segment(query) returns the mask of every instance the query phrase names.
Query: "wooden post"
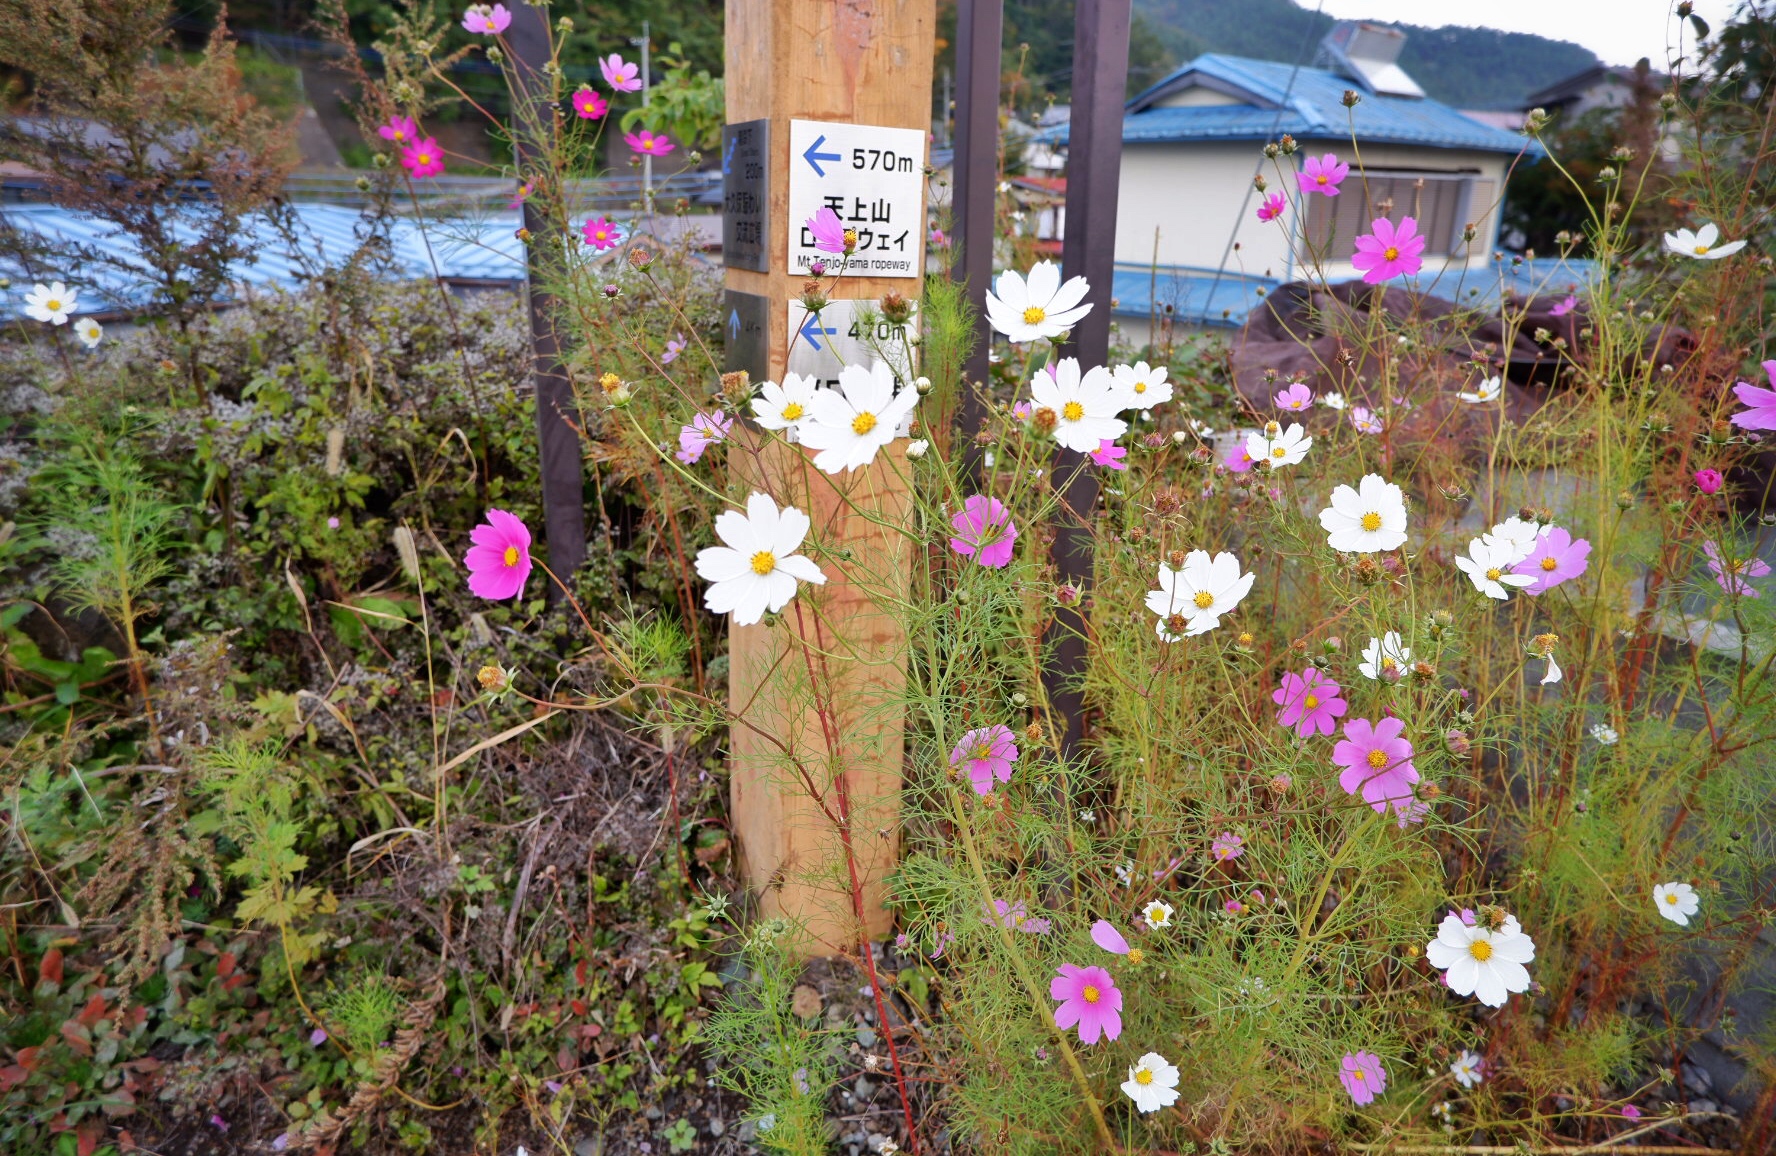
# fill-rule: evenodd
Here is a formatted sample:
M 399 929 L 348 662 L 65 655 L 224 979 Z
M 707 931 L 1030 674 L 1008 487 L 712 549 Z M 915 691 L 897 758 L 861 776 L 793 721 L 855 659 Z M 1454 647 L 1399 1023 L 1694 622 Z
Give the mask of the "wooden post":
M 799 359 L 825 355 L 815 373 L 830 380 L 838 371 L 826 344 L 842 337 L 852 298 L 873 302 L 891 291 L 916 300 L 922 287 L 926 227 L 923 197 L 935 39 L 935 0 L 727 0 L 727 123 L 723 163 L 739 169 L 745 150 L 763 140 L 764 172 L 728 174 L 724 196 L 733 251 L 725 244 L 729 365 L 777 381 L 789 369 L 792 340 Z M 794 751 L 831 808 L 847 807 L 851 854 L 778 746 L 743 724 L 731 729 L 732 811 L 744 870 L 766 916 L 789 916 L 805 925 L 810 952 L 856 950 L 859 940 L 889 931 L 883 881 L 897 860 L 907 640 L 899 623 L 876 599 L 902 597 L 910 587 L 910 550 L 904 538 L 871 522 L 872 515 L 903 527 L 910 512 L 903 439 L 866 469 L 831 477 L 812 468 L 802 450 L 777 443 L 752 454 L 743 434 L 729 450 L 739 497 L 756 487 L 810 514 L 828 581 L 822 589 L 806 586 L 775 623 L 732 629 L 729 706 Z M 836 208 L 864 241 L 826 312 L 791 329 L 791 304 L 806 283 L 806 271 L 790 262 L 810 210 L 792 212 L 791 201 L 856 168 L 868 199 L 918 173 L 914 204 L 877 205 L 846 196 Z M 762 253 L 732 232 L 747 205 L 764 210 L 745 224 L 763 239 Z M 829 744 L 814 710 L 816 694 L 836 717 L 838 742 Z M 863 146 L 891 139 L 894 174 L 876 179 L 882 150 Z M 917 135 L 870 134 L 859 125 L 917 131 Z M 862 894 L 861 926 L 851 893 L 854 868 Z M 894 264 L 899 276 L 875 275 Z
M 969 455 L 970 477 L 978 472 L 980 453 L 970 441 L 985 417 L 985 406 L 968 383 L 983 384 L 987 381 L 992 332 L 985 315 L 985 298 L 992 274 L 995 243 L 1003 0 L 959 0 L 957 24 L 958 103 L 951 201 L 954 254 L 952 277 L 966 285 L 966 296 L 977 311 L 976 346 L 963 368 L 964 381 L 957 422 L 959 441 Z

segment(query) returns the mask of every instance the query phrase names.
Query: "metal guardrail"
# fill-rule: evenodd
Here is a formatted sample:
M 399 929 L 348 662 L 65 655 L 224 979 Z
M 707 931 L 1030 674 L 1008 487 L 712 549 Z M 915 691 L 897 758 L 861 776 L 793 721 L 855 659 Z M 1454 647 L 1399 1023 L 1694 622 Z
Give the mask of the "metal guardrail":
M 427 213 L 506 210 L 515 207 L 515 185 L 511 179 L 499 177 L 438 176 L 399 190 L 397 204 L 417 202 Z M 360 176 L 374 179 L 381 174 L 353 172 L 337 173 L 294 173 L 285 181 L 284 192 L 291 202 L 328 204 L 362 209 L 371 204 L 373 196 L 358 187 Z M 643 181 L 638 176 L 567 181 L 566 194 L 570 211 L 624 210 L 643 201 Z M 721 206 L 721 174 L 712 170 L 671 174 L 653 181 L 655 206 L 664 208 L 682 197 L 699 206 Z

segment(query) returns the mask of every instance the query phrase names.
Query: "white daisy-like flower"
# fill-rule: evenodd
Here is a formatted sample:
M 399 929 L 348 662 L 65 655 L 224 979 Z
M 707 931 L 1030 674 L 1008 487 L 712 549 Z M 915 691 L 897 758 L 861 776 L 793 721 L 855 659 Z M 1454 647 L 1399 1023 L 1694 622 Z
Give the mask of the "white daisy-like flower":
M 910 387 L 896 392 L 893 370 L 884 362 L 877 362 L 872 367 L 846 366 L 840 370 L 838 389 L 822 388 L 814 391 L 809 404 L 809 412 L 797 429 L 802 444 L 819 451 L 813 459 L 815 466 L 832 475 L 870 464 L 880 450 L 895 439 L 899 427 L 918 401 L 917 391 Z
M 1546 656 L 1547 667 L 1541 685 L 1561 682 L 1564 673 L 1558 665 L 1553 653 L 1549 652 Z
M 1122 409 L 1141 409 L 1169 402 L 1173 396 L 1173 385 L 1167 380 L 1168 370 L 1165 366 L 1151 367 L 1144 360 L 1131 365 L 1118 365 L 1112 372 L 1118 396 Z
M 1142 917 L 1151 930 L 1161 930 L 1170 925 L 1175 911 L 1172 906 L 1161 901 L 1155 900 L 1146 905 L 1143 910 Z
M 1089 312 L 1093 306 L 1080 304 L 1090 287 L 1084 277 L 1074 277 L 1062 284 L 1060 268 L 1050 261 L 1042 261 L 1033 266 L 1026 278 L 1011 270 L 1002 273 L 995 285 L 996 292 L 990 291 L 985 294 L 985 305 L 990 325 L 1015 343 L 1025 343 L 1045 338 L 1054 338 L 1067 331 Z
M 1335 410 L 1344 410 L 1347 404 L 1345 397 L 1340 392 L 1332 391 L 1320 395 L 1318 399 L 1320 404 Z
M 1280 429 L 1278 422 L 1267 422 L 1265 429 L 1248 435 L 1245 452 L 1255 462 L 1260 462 L 1273 469 L 1296 464 L 1303 461 L 1313 444 L 1313 437 L 1306 435 L 1300 423 L 1292 423 L 1286 430 Z
M 1478 591 L 1491 598 L 1506 601 L 1509 597 L 1509 588 L 1520 588 L 1533 584 L 1536 580 L 1534 576 L 1511 573 L 1510 566 L 1523 559 L 1514 557 L 1515 546 L 1507 539 L 1498 539 L 1485 536 L 1470 540 L 1468 556 L 1456 556 L 1455 565 L 1468 576 Z
M 1507 914 L 1496 931 L 1478 923 L 1471 926 L 1464 923 L 1459 915 L 1451 913 L 1439 925 L 1437 938 L 1427 945 L 1426 957 L 1433 966 L 1445 972 L 1445 979 L 1451 991 L 1460 996 L 1473 995 L 1489 1007 L 1502 1007 L 1509 994 L 1527 991 L 1531 981 L 1524 965 L 1534 960 L 1534 942 L 1524 933 L 1515 917 Z
M 71 315 L 79 309 L 78 293 L 59 280 L 46 285 L 38 283 L 26 294 L 24 312 L 33 320 L 59 326 L 67 323 Z
M 1038 416 L 1044 409 L 1053 415 L 1053 437 L 1064 447 L 1080 453 L 1090 453 L 1098 449 L 1102 441 L 1114 441 L 1127 431 L 1127 422 L 1117 416 L 1121 409 L 1112 374 L 1102 366 L 1083 373 L 1077 358 L 1065 358 L 1056 365 L 1052 376 L 1046 371 L 1038 371 L 1031 382 L 1032 403 Z
M 1128 1079 L 1120 1086 L 1142 1114 L 1155 1112 L 1174 1104 L 1178 1098 L 1179 1070 L 1158 1053 L 1147 1053 L 1128 1069 Z
M 1463 1050 L 1451 1064 L 1449 1070 L 1451 1075 L 1465 1088 L 1474 1088 L 1484 1080 L 1484 1063 L 1481 1056 L 1470 1050 Z
M 74 331 L 77 337 L 87 349 L 96 349 L 103 339 L 103 327 L 91 317 L 78 319 L 74 325 Z
M 1371 680 L 1382 679 L 1393 681 L 1401 677 L 1410 666 L 1412 659 L 1412 651 L 1403 644 L 1402 637 L 1398 632 L 1388 631 L 1379 639 L 1372 637 L 1362 652 L 1363 659 L 1358 668 L 1360 673 Z
M 1673 253 L 1684 257 L 1711 260 L 1723 258 L 1737 252 L 1745 247 L 1747 243 L 1744 239 L 1723 244 L 1717 244 L 1720 234 L 1718 227 L 1713 223 L 1705 223 L 1696 231 L 1681 228 L 1664 235 L 1665 247 Z
M 929 440 L 920 439 L 909 442 L 906 451 L 907 457 L 912 460 L 917 460 L 923 457 L 929 449 Z
M 1619 740 L 1619 733 L 1612 727 L 1606 724 L 1600 723 L 1592 726 L 1589 733 L 1600 745 L 1609 746 L 1615 745 Z
M 1700 904 L 1699 896 L 1690 884 L 1682 882 L 1672 882 L 1655 885 L 1652 895 L 1658 915 L 1680 926 L 1687 926 L 1690 918 L 1698 912 Z
M 1541 523 L 1513 516 L 1495 525 L 1481 537 L 1486 541 L 1508 544 L 1511 552 L 1511 566 L 1521 562 L 1533 553 L 1539 536 L 1545 528 Z
M 769 496 L 757 492 L 750 494 L 745 515 L 732 509 L 717 516 L 714 528 L 723 545 L 703 548 L 694 561 L 699 576 L 711 583 L 705 595 L 705 605 L 712 613 L 732 615 L 735 626 L 756 624 L 766 612 L 778 612 L 794 597 L 800 581 L 823 585 L 826 577 L 814 561 L 795 552 L 801 546 L 811 525 L 808 515 L 793 507 L 779 508 Z
M 1371 473 L 1362 478 L 1357 488 L 1339 484 L 1333 491 L 1328 508 L 1320 512 L 1319 521 L 1328 534 L 1328 544 L 1334 550 L 1350 553 L 1370 553 L 1394 550 L 1405 543 L 1407 519 L 1403 490 Z
M 818 387 L 816 379 L 791 372 L 786 374 L 782 383 L 766 381 L 761 384 L 759 394 L 750 402 L 754 417 L 760 427 L 767 430 L 788 431 L 793 436 L 803 422 L 809 418 L 814 397 Z
M 1481 382 L 1477 389 L 1472 392 L 1464 391 L 1458 392 L 1457 396 L 1461 401 L 1472 404 L 1485 404 L 1497 400 L 1502 394 L 1502 377 L 1494 376 Z
M 1149 592 L 1145 604 L 1160 618 L 1158 632 L 1167 642 L 1204 633 L 1219 626 L 1221 616 L 1231 612 L 1248 593 L 1255 579 L 1254 573 L 1241 574 L 1240 561 L 1231 553 L 1223 552 L 1211 557 L 1205 550 L 1195 550 L 1188 554 L 1182 567 L 1176 570 L 1162 563 L 1158 571 L 1159 589 Z M 1184 630 L 1177 630 L 1181 620 Z

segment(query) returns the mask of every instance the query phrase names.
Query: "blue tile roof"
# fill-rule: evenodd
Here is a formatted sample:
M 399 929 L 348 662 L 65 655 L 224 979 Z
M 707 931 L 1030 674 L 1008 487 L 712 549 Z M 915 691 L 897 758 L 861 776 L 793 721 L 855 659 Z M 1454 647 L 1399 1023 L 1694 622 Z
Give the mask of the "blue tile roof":
M 1124 144 L 1212 140 L 1272 140 L 1285 133 L 1303 141 L 1345 141 L 1354 133 L 1361 143 L 1412 145 L 1540 155 L 1541 149 L 1524 137 L 1482 124 L 1435 100 L 1365 93 L 1353 110 L 1343 107 L 1343 93 L 1363 86 L 1330 71 L 1233 56 L 1209 54 L 1199 57 L 1128 102 L 1123 128 Z M 1248 104 L 1157 108 L 1153 102 L 1167 94 L 1204 83 L 1220 91 L 1232 90 L 1250 97 Z M 1043 134 L 1046 140 L 1065 145 L 1068 131 L 1064 126 Z

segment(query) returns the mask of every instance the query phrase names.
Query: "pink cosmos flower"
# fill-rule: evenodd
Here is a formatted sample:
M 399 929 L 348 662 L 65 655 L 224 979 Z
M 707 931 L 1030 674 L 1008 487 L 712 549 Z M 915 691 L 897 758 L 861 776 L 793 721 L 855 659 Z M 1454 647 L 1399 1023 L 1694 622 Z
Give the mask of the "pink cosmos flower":
M 1754 557 L 1738 560 L 1728 559 L 1715 541 L 1704 541 L 1703 548 L 1708 560 L 1708 565 L 1721 589 L 1727 594 L 1753 598 L 1761 597 L 1761 592 L 1749 585 L 1747 579 L 1763 577 L 1771 573 L 1771 566 L 1761 559 Z
M 934 949 L 928 957 L 933 960 L 941 959 L 947 947 L 955 942 L 955 935 L 948 931 L 942 931 L 936 936 Z
M 1098 920 L 1091 926 L 1090 935 L 1094 943 L 1105 951 L 1119 955 L 1128 955 L 1130 946 L 1124 936 L 1107 920 Z
M 1211 857 L 1219 862 L 1226 862 L 1241 857 L 1243 853 L 1243 837 L 1231 832 L 1222 832 L 1212 840 L 1210 849 Z
M 444 173 L 443 153 L 434 137 L 426 137 L 404 148 L 401 154 L 401 162 L 413 179 L 424 179 Z
M 997 926 L 1029 934 L 1046 935 L 1051 931 L 1052 921 L 1045 917 L 1031 917 L 1023 900 L 1012 903 L 1002 900 L 993 900 L 991 906 L 991 913 L 988 920 Z
M 323 1029 L 317 1027 L 310 1032 L 309 1042 L 311 1046 L 318 1046 L 327 1041 L 329 1037 L 327 1032 Z
M 1555 317 L 1563 317 L 1573 312 L 1577 305 L 1577 298 L 1573 295 L 1569 295 L 1550 309 L 1551 315 Z
M 1411 801 L 1411 787 L 1421 779 L 1412 761 L 1414 752 L 1411 743 L 1403 735 L 1405 724 L 1400 718 L 1386 717 L 1375 723 L 1362 719 L 1352 719 L 1343 728 L 1344 738 L 1334 747 L 1333 762 L 1344 769 L 1340 775 L 1340 787 L 1353 796 L 1360 791 L 1364 800 L 1378 813 L 1385 813 L 1389 804 L 1397 800 Z
M 1100 1037 L 1112 1042 L 1120 1036 L 1122 996 L 1109 973 L 1103 968 L 1092 966 L 1083 968 L 1063 963 L 1051 983 L 1051 997 L 1061 1003 L 1055 1012 L 1055 1026 L 1063 1031 L 1077 1024 L 1080 1043 L 1088 1045 L 1096 1043 Z
M 1361 433 L 1378 434 L 1382 432 L 1385 427 L 1380 415 L 1363 406 L 1353 406 L 1349 414 L 1352 425 Z
M 520 208 L 534 190 L 532 183 L 523 181 L 518 187 L 513 196 L 507 205 L 508 209 Z
M 1128 449 L 1116 446 L 1113 440 L 1101 439 L 1098 449 L 1092 452 L 1089 456 L 1094 463 L 1100 467 L 1119 471 L 1128 468 L 1122 459 L 1126 458 Z
M 1413 798 L 1409 800 L 1394 800 L 1397 827 L 1403 831 L 1412 824 L 1424 822 L 1431 808 L 1428 801 Z
M 1244 906 L 1239 900 L 1230 898 L 1224 902 L 1223 907 L 1224 911 L 1230 914 L 1237 914 L 1243 912 Z
M 599 64 L 605 81 L 616 92 L 634 92 L 641 88 L 639 77 L 639 65 L 624 61 L 620 55 L 614 53 L 607 57 L 600 59 Z
M 404 146 L 418 139 L 418 130 L 415 121 L 409 117 L 393 116 L 388 122 L 377 129 L 382 138 L 399 146 Z
M 1397 228 L 1384 218 L 1377 218 L 1372 223 L 1373 233 L 1358 236 L 1354 243 L 1353 267 L 1364 272 L 1363 280 L 1370 284 L 1378 284 L 1399 276 L 1417 275 L 1423 264 L 1421 256 L 1426 246 L 1426 239 L 1416 233 L 1416 220 L 1408 215 Z
M 1348 164 L 1340 163 L 1334 153 L 1326 153 L 1323 158 L 1306 157 L 1302 171 L 1296 174 L 1301 193 L 1319 193 L 1329 197 L 1338 195 L 1340 184 L 1350 171 Z
M 1033 404 L 1029 401 L 1020 401 L 1013 406 L 1012 412 L 1014 417 L 1021 421 L 1027 422 L 1033 416 Z
M 1734 385 L 1734 392 L 1740 402 L 1748 408 L 1731 416 L 1731 423 L 1744 429 L 1765 431 L 1776 430 L 1776 388 L 1766 389 L 1743 381 Z M 1761 363 L 1772 385 L 1776 387 L 1776 359 Z
M 589 88 L 583 88 L 576 91 L 571 98 L 572 107 L 581 119 L 601 119 L 606 115 L 609 109 L 608 101 L 595 91 Z
M 1447 910 L 1446 916 L 1455 916 L 1466 926 L 1475 926 L 1477 922 L 1477 916 L 1473 909 L 1463 908 L 1458 912 L 1452 908 Z
M 340 526 L 340 519 L 336 516 L 330 516 L 327 520 L 327 525 L 330 530 L 337 530 Z
M 463 560 L 469 572 L 469 588 L 476 596 L 493 600 L 502 600 L 514 597 L 522 592 L 532 565 L 530 556 L 531 534 L 521 520 L 508 512 L 496 508 L 487 510 L 486 521 L 471 530 L 471 546 Z
M 492 35 L 502 34 L 509 26 L 511 21 L 511 12 L 502 4 L 495 3 L 490 9 L 487 5 L 480 4 L 469 6 L 462 19 L 462 27 L 470 33 Z
M 1552 526 L 1541 531 L 1530 554 L 1511 569 L 1514 574 L 1529 574 L 1537 580 L 1523 589 L 1524 594 L 1537 595 L 1586 572 L 1591 546 L 1587 540 L 1575 538 L 1564 528 Z
M 1012 731 L 1003 724 L 969 731 L 961 739 L 951 753 L 950 764 L 953 768 L 966 762 L 971 782 L 976 793 L 984 796 L 992 791 L 994 779 L 1009 783 L 1012 773 L 1012 766 L 1020 756 Z
M 1284 672 L 1281 686 L 1272 694 L 1273 701 L 1282 707 L 1277 716 L 1278 725 L 1294 728 L 1297 735 L 1304 738 L 1333 733 L 1338 724 L 1335 720 L 1344 715 L 1349 707 L 1342 698 L 1340 685 L 1318 667 L 1308 666 L 1302 673 Z
M 1256 211 L 1257 218 L 1261 221 L 1268 222 L 1280 218 L 1286 210 L 1286 199 L 1281 192 L 1269 195 Z
M 637 155 L 663 156 L 669 154 L 676 147 L 667 135 L 654 133 L 650 130 L 644 129 L 639 133 L 624 133 L 624 140 Z
M 1719 492 L 1724 484 L 1724 477 L 1719 470 L 1711 468 L 1703 468 L 1694 473 L 1694 482 L 1701 493 L 1706 496 L 1711 496 Z
M 1308 410 L 1313 404 L 1314 396 L 1311 390 L 1305 383 L 1295 382 L 1273 395 L 1273 403 L 1280 409 L 1298 412 Z
M 1223 466 L 1231 472 L 1241 474 L 1248 472 L 1254 467 L 1254 461 L 1246 450 L 1245 444 L 1242 442 L 1231 449 L 1222 462 Z
M 1642 1111 L 1636 1106 L 1632 1104 L 1625 1104 L 1621 1110 L 1621 1115 L 1625 1118 L 1632 1120 L 1636 1120 L 1642 1117 Z
M 824 206 L 805 222 L 805 228 L 814 238 L 814 245 L 818 250 L 842 256 L 847 248 L 844 223 L 830 206 Z
M 1386 1075 L 1379 1057 L 1372 1053 L 1359 1051 L 1355 1053 L 1347 1053 L 1341 1061 L 1340 1079 L 1353 1101 L 1359 1106 L 1367 1105 L 1386 1089 Z
M 582 227 L 583 241 L 598 251 L 614 248 L 622 242 L 622 236 L 620 228 L 608 219 L 603 217 L 596 219 L 589 219 Z
M 677 333 L 672 339 L 668 340 L 661 358 L 661 364 L 670 364 L 678 359 L 687 347 L 688 342 L 682 333 Z
M 932 228 L 929 234 L 929 244 L 936 246 L 946 246 L 948 243 L 948 238 L 942 229 L 938 228 Z
M 695 464 L 710 446 L 723 442 L 732 428 L 733 419 L 719 409 L 710 414 L 696 413 L 690 424 L 682 426 L 679 437 L 680 449 L 674 456 L 684 464 Z
M 990 568 L 1004 568 L 1011 560 L 1018 531 L 1007 507 L 997 498 L 984 495 L 974 495 L 965 500 L 963 509 L 952 517 L 951 524 L 957 535 L 950 539 L 950 548 L 964 557 L 973 557 L 978 564 Z

